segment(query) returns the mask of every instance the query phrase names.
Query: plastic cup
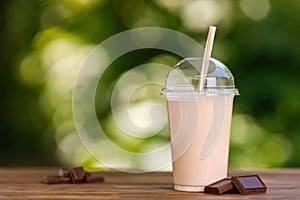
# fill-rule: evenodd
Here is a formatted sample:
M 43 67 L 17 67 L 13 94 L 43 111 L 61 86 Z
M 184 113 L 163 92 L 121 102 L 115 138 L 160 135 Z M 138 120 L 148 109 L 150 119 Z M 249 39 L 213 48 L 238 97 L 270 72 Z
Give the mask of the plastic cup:
M 196 88 L 199 80 L 202 62 L 202 58 L 187 58 L 178 63 L 170 72 L 167 79 L 166 87 L 163 92 L 167 99 L 172 158 L 173 164 L 173 177 L 175 190 L 192 192 L 203 192 L 205 186 L 223 178 L 227 177 L 228 161 L 232 112 L 233 100 L 234 96 L 238 94 L 238 90 L 235 88 L 233 76 L 229 70 L 224 64 L 217 60 L 212 58 L 210 60 L 205 82 L 204 88 L 201 92 L 197 92 Z

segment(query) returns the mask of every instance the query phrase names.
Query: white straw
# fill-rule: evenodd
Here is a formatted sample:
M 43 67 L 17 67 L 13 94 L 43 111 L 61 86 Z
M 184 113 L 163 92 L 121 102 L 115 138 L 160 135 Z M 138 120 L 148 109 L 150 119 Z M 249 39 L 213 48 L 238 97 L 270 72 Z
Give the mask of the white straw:
M 214 39 L 216 30 L 216 27 L 214 26 L 210 26 L 206 43 L 204 54 L 203 58 L 202 67 L 199 80 L 197 87 L 197 91 L 203 91 L 205 82 L 205 79 L 207 74 L 209 63 L 210 58 L 211 56 Z

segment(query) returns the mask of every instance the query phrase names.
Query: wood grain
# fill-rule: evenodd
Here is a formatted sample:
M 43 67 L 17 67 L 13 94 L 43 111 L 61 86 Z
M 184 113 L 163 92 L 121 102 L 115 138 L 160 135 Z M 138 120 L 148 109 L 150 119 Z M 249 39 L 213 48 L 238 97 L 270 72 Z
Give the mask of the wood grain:
M 300 169 L 286 169 L 266 170 L 244 171 L 230 171 L 229 175 L 243 175 L 258 174 L 268 187 L 267 194 L 251 195 L 225 194 L 219 196 L 201 193 L 192 193 L 173 191 L 172 176 L 171 172 L 161 172 L 141 173 L 137 174 L 121 172 L 100 172 L 105 178 L 105 183 L 71 184 L 47 185 L 41 182 L 44 175 L 57 175 L 57 169 L 29 168 L 0 168 L 0 199 L 184 199 L 272 199 L 300 199 Z

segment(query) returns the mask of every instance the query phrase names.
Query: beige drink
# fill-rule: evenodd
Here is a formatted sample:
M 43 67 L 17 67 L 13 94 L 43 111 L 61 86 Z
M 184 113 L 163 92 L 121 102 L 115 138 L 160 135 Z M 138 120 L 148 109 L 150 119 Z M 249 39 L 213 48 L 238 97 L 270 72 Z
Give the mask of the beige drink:
M 233 100 L 234 96 L 238 94 L 238 90 L 235 88 L 233 76 L 229 70 L 224 64 L 217 60 L 212 58 L 209 61 L 209 65 L 202 90 L 198 92 L 197 88 L 201 75 L 200 73 L 203 59 L 199 58 L 186 58 L 177 64 L 170 72 L 167 78 L 166 88 L 162 92 L 167 97 L 169 122 L 173 167 L 174 189 L 184 191 L 203 191 L 205 186 L 227 176 L 230 134 Z
M 204 186 L 226 177 L 227 177 L 228 156 L 229 148 L 233 95 L 229 95 L 227 96 L 220 96 L 204 97 L 196 99 L 168 99 L 169 122 L 173 163 L 173 176 L 175 185 L 174 189 L 185 191 L 204 191 Z

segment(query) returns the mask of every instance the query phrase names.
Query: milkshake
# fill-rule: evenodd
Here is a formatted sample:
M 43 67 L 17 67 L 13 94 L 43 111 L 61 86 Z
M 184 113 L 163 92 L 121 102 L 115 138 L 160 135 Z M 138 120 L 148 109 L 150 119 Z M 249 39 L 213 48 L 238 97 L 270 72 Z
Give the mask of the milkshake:
M 232 114 L 233 98 L 238 92 L 234 85 L 233 76 L 225 65 L 214 59 L 211 58 L 206 78 L 205 89 L 201 92 L 196 91 L 197 82 L 199 79 L 199 73 L 201 70 L 202 59 L 198 58 L 183 59 L 169 74 L 166 87 L 162 93 L 167 97 L 171 145 L 173 165 L 173 169 L 174 189 L 182 191 L 199 192 L 203 191 L 205 186 L 223 178 L 227 177 L 228 160 L 230 137 L 230 131 Z

